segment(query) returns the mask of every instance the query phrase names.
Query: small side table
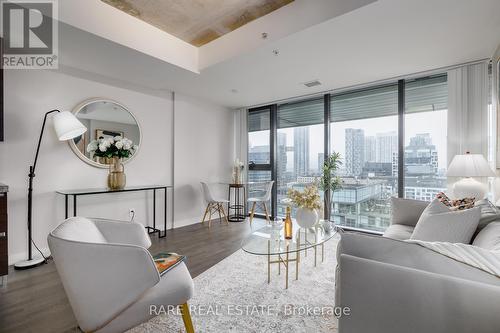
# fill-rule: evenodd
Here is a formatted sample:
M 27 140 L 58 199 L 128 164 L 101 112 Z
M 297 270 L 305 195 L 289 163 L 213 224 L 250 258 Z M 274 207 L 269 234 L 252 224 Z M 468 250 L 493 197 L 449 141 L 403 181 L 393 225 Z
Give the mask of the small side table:
M 246 218 L 246 189 L 244 184 L 228 184 L 229 188 L 228 195 L 228 221 L 233 222 L 243 222 Z M 242 196 L 244 201 L 240 201 Z

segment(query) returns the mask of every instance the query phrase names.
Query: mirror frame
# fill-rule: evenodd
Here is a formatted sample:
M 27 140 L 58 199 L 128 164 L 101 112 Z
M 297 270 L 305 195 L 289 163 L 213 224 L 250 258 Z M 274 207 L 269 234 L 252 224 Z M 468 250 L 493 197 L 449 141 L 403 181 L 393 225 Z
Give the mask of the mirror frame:
M 132 116 L 136 123 L 139 129 L 139 147 L 135 154 L 133 155 L 125 161 L 123 161 L 124 164 L 129 162 L 135 158 L 140 152 L 143 139 L 142 129 L 136 117 L 127 107 L 120 103 L 114 100 L 106 98 L 99 98 L 94 98 L 88 99 L 82 102 L 75 106 L 71 112 L 76 116 L 81 110 L 81 109 L 90 104 L 97 102 L 108 102 L 113 103 L 121 107 L 128 112 Z M 109 168 L 109 166 L 105 164 L 101 164 L 91 160 L 82 153 L 77 147 L 73 139 L 67 141 L 71 149 L 80 159 L 86 163 L 95 167 L 102 168 Z

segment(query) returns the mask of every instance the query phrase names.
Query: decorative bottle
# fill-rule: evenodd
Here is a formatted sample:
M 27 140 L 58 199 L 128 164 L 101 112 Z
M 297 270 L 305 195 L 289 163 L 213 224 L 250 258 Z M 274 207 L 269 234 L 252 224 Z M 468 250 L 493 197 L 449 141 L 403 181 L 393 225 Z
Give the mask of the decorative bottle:
M 291 209 L 289 206 L 286 209 L 286 216 L 284 226 L 284 231 L 285 239 L 292 239 L 292 233 L 293 235 L 292 228 Z

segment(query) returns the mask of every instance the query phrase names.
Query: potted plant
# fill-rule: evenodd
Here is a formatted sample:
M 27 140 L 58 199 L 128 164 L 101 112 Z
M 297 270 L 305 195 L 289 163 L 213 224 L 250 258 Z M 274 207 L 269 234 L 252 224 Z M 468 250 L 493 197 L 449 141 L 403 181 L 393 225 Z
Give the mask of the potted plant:
M 109 164 L 108 185 L 109 188 L 115 190 L 124 188 L 126 183 L 126 177 L 124 173 L 124 167 L 122 162 L 122 158 L 128 158 L 134 154 L 137 150 L 138 146 L 133 144 L 132 140 L 119 136 L 107 138 L 100 138 L 89 143 L 87 150 L 91 155 L 97 157 L 106 164 Z
M 322 175 L 319 181 L 319 187 L 324 193 L 325 207 L 326 205 L 327 209 L 324 213 L 323 219 L 327 219 L 328 218 L 330 214 L 329 214 L 331 199 L 335 191 L 342 187 L 342 181 L 340 177 L 336 175 L 338 170 L 342 164 L 341 157 L 340 153 L 334 151 L 324 162 L 322 170 Z M 327 194 L 329 190 L 329 198 Z
M 296 218 L 298 225 L 303 228 L 309 228 L 314 226 L 318 221 L 318 214 L 317 210 L 321 208 L 321 202 L 319 193 L 318 188 L 316 184 L 311 184 L 306 186 L 303 191 L 299 191 L 295 189 L 290 189 L 288 192 L 288 196 L 292 203 L 297 207 Z

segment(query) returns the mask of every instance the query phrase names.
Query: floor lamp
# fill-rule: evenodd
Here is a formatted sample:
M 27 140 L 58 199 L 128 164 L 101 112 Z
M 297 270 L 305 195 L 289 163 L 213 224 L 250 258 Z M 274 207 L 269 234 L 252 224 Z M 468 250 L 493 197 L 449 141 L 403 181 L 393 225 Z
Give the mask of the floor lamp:
M 46 262 L 46 258 L 38 258 L 34 259 L 32 256 L 32 207 L 33 199 L 32 195 L 33 189 L 33 180 L 35 176 L 35 171 L 41 143 L 47 118 L 49 114 L 56 113 L 53 117 L 53 123 L 56 134 L 60 141 L 64 141 L 72 139 L 81 135 L 86 132 L 87 128 L 71 113 L 67 111 L 51 110 L 45 114 L 37 146 L 34 162 L 29 168 L 28 199 L 28 259 L 17 263 L 14 266 L 15 269 L 26 269 L 35 267 Z

